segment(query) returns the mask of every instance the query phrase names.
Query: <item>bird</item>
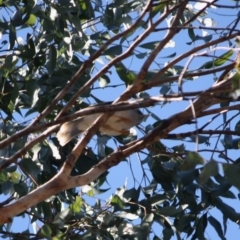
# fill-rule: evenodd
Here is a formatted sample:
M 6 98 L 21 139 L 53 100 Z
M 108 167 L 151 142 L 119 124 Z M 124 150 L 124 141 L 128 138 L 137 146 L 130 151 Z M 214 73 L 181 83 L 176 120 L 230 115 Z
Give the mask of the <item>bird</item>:
M 129 135 L 130 133 L 129 129 L 141 123 L 145 119 L 149 116 L 148 114 L 144 115 L 139 109 L 132 109 L 128 110 L 118 111 L 111 116 L 109 118 L 99 129 L 99 132 L 104 135 L 112 136 L 125 135 Z M 65 145 L 76 136 L 80 134 L 89 128 L 94 122 L 102 113 L 93 113 L 95 114 L 90 114 L 68 122 L 62 124 L 56 136 L 61 146 Z

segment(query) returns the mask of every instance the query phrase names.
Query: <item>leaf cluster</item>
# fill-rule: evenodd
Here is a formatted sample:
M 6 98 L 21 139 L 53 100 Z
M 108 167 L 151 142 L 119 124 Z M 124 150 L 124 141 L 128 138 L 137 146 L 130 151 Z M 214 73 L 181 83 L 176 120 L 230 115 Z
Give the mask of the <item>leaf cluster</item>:
M 110 2 L 81 0 L 67 1 L 4 1 L 0 2 L 0 33 L 2 37 L 0 45 L 0 114 L 1 118 L 0 145 L 0 210 L 1 220 L 0 233 L 2 238 L 23 239 L 117 239 L 168 239 L 174 238 L 205 239 L 207 226 L 213 226 L 220 239 L 226 239 L 227 222 L 239 223 L 240 215 L 225 199 L 237 200 L 236 191 L 240 189 L 239 175 L 240 171 L 239 158 L 230 157 L 227 151 L 239 149 L 239 123 L 237 119 L 240 107 L 237 101 L 239 97 L 239 56 L 233 41 L 239 34 L 236 26 L 239 20 L 237 14 L 233 23 L 223 29 L 216 26 L 207 9 L 219 6 L 215 1 L 193 6 L 191 1 L 129 1 L 123 0 Z M 98 133 L 98 129 L 114 111 L 143 107 L 150 116 L 150 120 L 137 127 L 130 136 L 105 137 Z M 76 138 L 62 148 L 55 137 L 61 123 L 71 120 L 65 118 L 77 113 L 81 116 L 86 110 L 90 114 L 96 111 L 104 114 L 83 136 L 79 142 Z M 130 188 L 126 184 L 118 189 L 111 197 L 107 196 L 114 186 L 107 181 L 112 167 L 127 159 L 132 153 L 137 153 L 141 173 L 133 170 L 131 160 L 128 167 L 132 172 L 134 187 Z M 185 84 L 192 83 L 199 78 L 204 80 L 204 76 L 213 80 L 207 90 L 183 91 Z M 39 228 L 33 231 L 29 228 L 21 232 L 10 227 L 17 216 L 27 219 L 31 225 L 38 224 Z M 186 110 L 173 109 L 171 103 L 181 100 L 191 104 Z M 162 120 L 159 113 L 163 109 L 171 110 L 174 115 Z M 177 42 L 184 33 L 187 49 L 181 50 Z M 223 216 L 222 220 L 212 214 L 212 209 L 217 209 Z M 199 126 L 199 118 L 207 116 L 213 117 Z M 117 101 L 102 108 L 101 103 L 110 99 Z M 185 132 L 182 127 L 188 125 L 192 130 Z M 172 134 L 177 127 L 181 130 L 181 134 Z M 236 126 L 232 131 L 228 126 L 231 122 Z M 191 143 L 197 144 L 197 150 L 193 151 Z M 204 157 L 204 152 L 210 152 L 212 156 Z M 219 125 L 213 120 L 222 117 Z M 221 104 L 212 110 L 208 108 L 217 104 Z M 236 111 L 234 115 L 228 116 L 230 111 Z M 100 104 L 93 108 L 89 108 L 93 104 Z M 102 194 L 104 201 L 97 195 Z M 114 180 L 117 185 L 118 175 Z

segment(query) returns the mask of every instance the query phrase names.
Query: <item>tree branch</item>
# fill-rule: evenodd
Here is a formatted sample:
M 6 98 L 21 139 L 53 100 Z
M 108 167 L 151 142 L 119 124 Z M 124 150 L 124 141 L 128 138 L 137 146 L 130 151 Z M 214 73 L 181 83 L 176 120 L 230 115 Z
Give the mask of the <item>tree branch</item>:
M 58 174 L 52 179 L 32 192 L 13 203 L 0 209 L 0 214 L 1 216 L 0 223 L 9 222 L 13 216 L 17 214 L 58 192 L 67 189 L 88 184 L 94 180 L 111 167 L 116 165 L 131 154 L 140 150 L 148 146 L 162 138 L 166 138 L 171 131 L 185 123 L 190 121 L 193 117 L 191 107 L 189 107 L 184 111 L 176 114 L 166 120 L 147 135 L 116 150 L 92 168 L 87 173 L 74 177 L 69 176 L 69 173 L 72 168 L 76 158 L 81 152 L 84 145 L 89 139 L 98 126 L 97 127 L 98 120 L 105 120 L 106 115 L 105 114 L 96 121 L 86 134 L 85 137 L 80 140 Z M 193 105 L 197 118 L 200 113 L 212 105 L 218 103 L 219 99 L 212 98 L 200 95 L 198 99 L 192 103 Z M 226 91 L 230 91 L 232 84 L 231 78 L 216 83 L 211 87 L 211 91 L 218 89 L 223 89 Z

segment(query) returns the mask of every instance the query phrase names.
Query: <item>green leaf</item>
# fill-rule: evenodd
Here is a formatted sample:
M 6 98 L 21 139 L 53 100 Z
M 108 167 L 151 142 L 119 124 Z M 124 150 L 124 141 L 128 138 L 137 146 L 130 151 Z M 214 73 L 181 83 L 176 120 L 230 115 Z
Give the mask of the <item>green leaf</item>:
M 178 54 L 175 52 L 171 54 L 166 56 L 160 58 L 172 58 L 176 56 Z
M 194 169 L 197 165 L 202 164 L 204 164 L 204 160 L 198 153 L 194 152 L 188 152 L 185 159 L 183 164 L 181 166 L 181 170 L 185 170 L 183 171 Z
M 234 193 L 229 190 L 226 191 L 224 192 L 225 191 L 221 192 L 220 192 L 219 196 L 226 197 L 224 198 L 236 199 L 236 197 Z
M 14 86 L 11 96 L 11 100 L 8 105 L 8 108 L 11 113 L 14 111 L 15 107 L 16 101 L 19 95 L 19 90 L 16 83 L 15 82 Z
M 164 168 L 158 160 L 154 160 L 151 166 L 151 171 L 153 175 L 155 181 L 161 184 L 165 191 L 172 191 L 173 189 L 173 170 L 167 169 Z
M 57 55 L 56 49 L 54 45 L 51 45 L 49 49 L 49 52 L 47 60 L 46 65 L 49 75 L 52 75 L 54 73 L 56 65 L 56 61 Z
M 94 154 L 93 156 L 88 156 L 84 154 L 82 154 L 78 159 L 77 164 L 76 162 L 75 168 L 76 174 L 80 174 L 79 175 L 86 173 L 88 171 L 95 165 L 99 162 L 97 158 L 94 158 Z
M 6 55 L 5 62 L 4 66 L 6 70 L 6 72 L 5 76 L 7 77 L 9 73 L 13 68 L 15 64 L 14 63 L 14 56 L 12 55 L 8 55 L 7 57 Z M 6 85 L 5 86 L 8 84 L 6 83 L 5 83 Z M 11 88 L 13 88 L 12 85 Z
M 197 223 L 196 236 L 198 238 L 192 238 L 195 239 L 205 239 L 204 235 L 207 224 L 207 213 L 203 214 L 201 218 L 199 220 L 198 225 Z
M 2 186 L 2 192 L 5 194 L 3 195 L 11 194 L 13 189 L 13 183 L 9 181 L 7 181 L 3 183 Z
M 210 160 L 203 168 L 199 177 L 199 180 L 200 184 L 205 184 L 211 176 L 214 176 L 218 174 L 218 165 L 216 161 L 212 160 Z
M 141 232 L 141 235 L 142 239 L 147 239 L 149 235 L 149 234 L 151 231 L 151 227 L 153 223 L 154 218 L 154 214 L 152 213 L 148 213 L 150 214 L 147 214 L 143 217 L 141 225 L 141 230 L 145 230 Z M 140 238 L 139 236 L 138 240 Z
M 24 196 L 28 193 L 28 189 L 27 185 L 23 182 L 15 184 L 14 185 L 14 190 L 18 193 L 20 197 Z
M 179 217 L 174 225 L 175 225 L 175 226 L 179 232 L 188 232 L 188 231 L 191 226 L 190 223 L 196 220 L 196 216 L 193 214 L 184 214 L 184 215 Z
M 232 184 L 234 186 L 240 190 L 240 167 L 239 165 L 231 164 L 222 164 L 224 173 L 226 178 L 227 178 L 228 182 Z
M 41 235 L 46 238 L 49 239 L 51 239 L 51 236 L 52 232 L 51 227 L 47 224 L 45 224 L 41 229 Z
M 227 183 L 227 182 L 226 178 L 219 174 L 219 173 L 215 176 L 214 177 L 214 178 L 218 183 L 222 185 Z
M 157 187 L 157 183 L 153 182 L 151 184 L 143 188 L 142 189 L 143 192 L 147 194 L 149 194 L 155 191 Z M 144 161 L 148 162 L 145 160 L 141 162 L 143 163 L 141 164 L 143 164 Z
M 148 214 L 146 214 L 143 218 L 142 220 L 141 227 L 143 227 L 147 229 L 148 231 L 149 233 L 151 229 L 151 228 L 154 218 L 154 214 L 152 213 Z
M 42 214 L 43 212 L 44 216 L 45 219 L 50 221 L 51 219 L 52 221 L 52 211 L 51 204 L 49 202 L 43 201 L 42 203 L 41 201 Z
M 226 234 L 227 228 L 227 223 L 228 219 L 227 216 L 223 215 L 223 224 L 224 236 Z
M 199 175 L 199 170 L 197 169 L 189 169 L 191 170 L 183 171 L 179 171 L 177 172 L 177 176 L 181 182 L 181 183 L 183 186 L 187 186 L 191 184 L 193 182 L 198 179 Z
M 72 214 L 71 215 L 71 210 L 68 208 L 63 211 L 59 213 L 54 217 L 53 224 L 59 227 L 60 228 L 62 228 L 64 226 L 65 222 Z
M 139 45 L 139 47 L 152 50 L 154 49 L 158 46 L 161 41 L 154 41 L 150 42 Z
M 10 50 L 13 49 L 14 45 L 15 45 L 16 37 L 16 30 L 13 23 L 11 23 L 9 27 L 9 41 L 10 45 L 9 48 Z
M 23 159 L 23 161 L 21 161 L 20 165 L 23 170 L 24 171 L 28 174 L 30 174 L 35 180 L 36 182 L 38 179 L 38 175 L 40 171 L 40 169 L 36 162 L 35 162 L 30 158 L 25 158 L 27 159 Z
M 167 94 L 170 90 L 171 92 L 171 87 L 168 85 L 163 85 L 160 90 L 160 94 L 165 95 L 163 94 Z
M 192 135 L 194 136 L 189 136 L 189 137 L 191 140 L 191 142 L 196 142 L 198 139 L 198 143 L 201 144 L 205 144 L 209 141 L 209 137 L 205 136 L 199 134 L 199 135 L 196 136 Z
M 109 29 L 113 23 L 114 16 L 113 9 L 110 8 L 108 4 L 105 9 L 105 13 L 103 15 L 103 20 L 102 20 L 104 25 Z
M 149 54 L 146 52 L 142 53 L 136 53 L 135 56 L 140 59 L 146 58 L 145 57 Z
M 221 139 L 221 142 L 224 146 L 226 149 L 240 149 L 240 138 L 238 138 L 232 139 L 231 136 L 231 134 L 229 138 L 227 138 L 225 137 L 223 142 Z
M 225 203 L 219 198 L 218 198 L 214 201 L 216 201 L 216 206 L 222 213 L 224 217 L 228 218 L 232 221 L 236 223 L 237 222 L 239 222 L 240 217 L 240 213 L 237 213 L 234 208 L 231 207 Z
M 171 240 L 174 235 L 174 233 L 172 229 L 168 227 L 164 228 L 164 230 L 162 231 L 164 238 L 162 239 L 167 240 Z
M 37 21 L 37 18 L 34 14 L 30 14 L 28 20 L 24 23 L 31 26 L 34 26 L 35 25 Z
M 52 203 L 54 208 L 56 211 L 57 212 L 61 212 L 62 206 L 61 201 L 59 197 L 55 197 Z
M 79 10 L 79 18 L 83 20 L 87 20 L 93 18 L 94 18 L 95 15 L 94 12 L 93 8 L 91 4 L 91 1 L 86 0 L 77 1 L 79 2 L 80 9 Z
M 156 41 L 152 42 L 149 42 L 138 46 L 144 48 L 151 50 L 155 49 L 161 42 L 162 41 Z M 172 39 L 164 45 L 164 48 L 175 47 L 175 43 Z
M 225 182 L 220 184 L 221 185 L 217 185 L 217 183 L 215 186 L 217 190 L 212 193 L 214 197 L 215 196 L 220 196 L 228 198 L 236 199 L 235 193 L 234 195 L 229 189 L 233 186 L 229 183 L 228 184 L 226 179 Z
M 115 195 L 112 197 L 110 204 L 111 202 L 111 205 L 115 206 L 116 208 L 116 206 L 121 209 L 125 208 L 124 207 L 124 204 L 122 200 L 121 200 L 119 196 Z
M 153 5 L 155 6 L 151 9 L 151 13 L 154 15 L 152 16 L 153 18 L 156 14 L 161 13 L 162 13 L 162 12 L 164 9 L 167 3 L 165 1 L 161 1 L 159 2 L 155 2 L 157 3 Z M 162 2 L 164 3 L 161 3 Z
M 178 208 L 177 208 L 173 206 L 169 206 L 157 209 L 156 212 L 158 214 L 166 216 L 173 216 L 178 213 L 182 212 L 184 210 L 188 207 L 188 204 L 183 204 L 185 205 L 182 205 Z
M 120 45 L 116 45 L 118 46 L 113 46 L 104 51 L 104 55 L 107 55 L 114 56 L 122 54 L 122 46 Z
M 32 59 L 36 53 L 34 39 L 33 41 L 33 36 L 29 34 L 27 34 L 27 47 L 26 45 L 27 49 L 26 49 L 28 56 L 28 58 L 32 60 Z
M 9 175 L 10 175 L 9 178 L 9 180 L 10 178 L 13 183 L 18 183 L 22 175 L 18 172 L 10 172 Z
M 224 136 L 223 143 L 225 144 L 223 144 L 225 148 L 226 149 L 231 149 L 233 144 L 233 139 L 232 135 L 226 134 Z M 228 131 L 231 129 L 227 128 L 226 127 L 226 131 Z
M 202 40 L 206 43 L 210 42 L 213 37 L 213 35 L 211 34 L 207 34 L 209 35 L 203 36 L 195 35 L 194 39 L 190 42 L 185 43 L 188 45 L 191 45 L 198 40 Z
M 124 191 L 123 195 L 124 199 L 126 199 L 128 201 L 138 201 L 141 190 L 140 186 L 138 189 L 132 188 Z
M 7 181 L 8 180 L 8 176 L 7 172 L 3 170 L 4 171 L 0 171 L 0 184 L 1 184 Z
M 188 34 L 191 40 L 194 41 L 196 37 L 195 36 L 194 29 L 192 28 L 192 24 L 190 24 L 190 27 L 188 29 Z
M 227 240 L 226 239 L 223 232 L 221 225 L 217 219 L 212 216 L 208 217 L 209 224 L 210 223 L 213 227 L 217 233 L 219 237 L 223 240 Z
M 184 144 L 180 144 L 180 145 L 173 146 L 172 148 L 174 152 L 184 152 L 186 148 Z
M 121 62 L 120 62 L 115 65 L 115 66 L 117 73 L 123 82 L 125 82 L 126 85 L 131 85 L 135 80 L 137 75 L 132 71 L 127 69 Z
M 238 121 L 235 126 L 235 131 L 240 132 L 240 121 Z
M 207 62 L 200 67 L 199 69 L 209 69 L 223 65 L 226 61 L 228 61 L 234 52 L 233 50 L 229 50 L 229 51 L 216 58 L 215 60 Z
M 39 55 L 35 56 L 33 62 L 35 67 L 37 68 L 44 65 L 46 61 L 46 55 L 44 53 L 40 53 L 42 54 L 37 54 Z
M 82 199 L 78 196 L 76 196 L 76 199 L 74 203 L 69 206 L 70 210 L 74 213 L 79 213 L 81 211 L 82 203 Z
M 11 173 L 15 172 L 17 169 L 17 165 L 13 165 L 13 166 L 8 167 L 4 170 L 6 170 L 6 172 Z

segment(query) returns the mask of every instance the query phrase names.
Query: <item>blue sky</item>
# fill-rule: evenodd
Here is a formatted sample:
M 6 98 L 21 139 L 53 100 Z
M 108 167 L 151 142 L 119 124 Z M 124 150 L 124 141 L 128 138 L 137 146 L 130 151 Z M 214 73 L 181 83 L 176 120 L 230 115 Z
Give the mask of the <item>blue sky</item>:
M 114 193 L 114 184 L 116 187 L 123 186 L 127 180 L 127 188 L 137 187 L 134 183 L 128 163 L 122 162 L 117 166 L 112 168 L 107 178 L 112 188 L 111 190 L 103 195 L 96 196 L 102 199 L 106 199 L 104 196 L 110 197 L 110 193 Z M 190 104 L 187 102 L 174 102 L 161 108 L 161 106 L 150 107 L 149 110 L 155 113 L 162 119 L 168 118 L 170 116 L 185 109 Z M 199 44 L 199 41 L 192 45 L 185 44 L 190 41 L 186 30 L 176 36 L 174 40 L 176 44 L 176 48 L 168 48 L 162 51 L 161 56 L 166 56 L 176 51 L 178 55 Z M 228 10 L 224 9 L 210 9 L 209 12 L 216 23 L 216 27 L 225 27 L 227 22 L 231 23 L 239 10 L 236 7 L 235 12 L 232 8 Z M 206 89 L 212 85 L 214 81 L 214 75 L 208 75 L 210 76 L 200 78 L 193 81 L 186 82 L 183 86 L 183 91 L 194 91 L 204 89 Z M 114 100 L 125 88 L 111 89 L 98 90 L 97 96 L 100 96 L 100 99 L 109 100 Z M 137 154 L 135 154 L 128 159 L 132 168 L 139 181 L 141 180 L 142 172 L 141 166 L 140 166 Z M 229 239 L 235 239 L 237 234 L 239 234 L 239 226 L 228 219 L 226 238 Z M 137 72 L 142 64 L 140 60 L 134 58 L 129 60 L 129 65 L 124 65 L 128 68 Z M 205 236 L 209 239 L 220 239 L 215 231 L 210 224 L 206 230 Z M 240 207 L 238 198 L 234 200 L 223 198 L 224 201 L 231 206 L 238 212 L 240 212 Z M 206 59 L 199 57 L 194 59 L 193 63 L 191 64 L 191 68 L 198 68 L 205 62 L 210 60 L 210 58 Z M 222 214 L 215 208 L 214 208 L 208 212 L 222 223 Z M 195 126 L 194 124 L 192 125 L 186 125 L 176 132 L 185 132 L 194 130 Z M 228 151 L 229 157 L 236 159 L 239 157 L 239 150 L 232 150 Z M 180 144 L 180 141 L 162 140 L 167 146 L 174 146 Z M 117 84 L 119 78 L 115 73 L 114 75 L 114 68 L 111 75 L 111 84 Z M 209 147 L 200 145 L 198 149 L 210 149 L 216 143 L 216 138 L 211 138 L 211 146 Z M 157 33 L 150 36 L 146 41 L 155 41 L 162 38 Z M 209 126 L 214 128 L 222 123 L 222 115 Z M 194 151 L 196 147 L 195 143 L 184 142 L 188 150 Z M 159 88 L 155 88 L 148 91 L 150 96 L 155 96 L 159 95 Z M 155 122 L 153 118 L 149 117 L 147 121 L 142 123 L 143 127 L 144 127 Z M 201 154 L 207 162 L 211 157 L 211 153 L 205 152 Z M 209 117 L 198 120 L 199 127 L 208 120 L 212 118 Z M 158 225 L 153 228 L 159 236 L 161 236 L 160 232 L 162 228 Z M 240 120 L 239 118 L 238 118 L 231 122 L 230 128 L 234 129 L 236 122 Z M 218 154 L 214 154 L 213 159 L 219 162 L 223 162 L 223 160 L 218 157 Z M 156 61 L 164 63 L 168 59 L 162 59 L 158 58 Z M 234 192 L 237 198 L 238 191 L 234 188 L 230 189 Z M 216 52 L 218 56 L 225 53 L 221 50 Z M 228 118 L 229 118 L 237 112 L 232 112 L 228 114 Z M 156 69 L 159 67 L 153 64 L 151 69 Z M 219 1 L 219 4 L 226 4 L 226 1 Z M 184 67 L 187 59 L 181 63 Z M 177 85 L 173 89 L 177 93 Z M 200 29 L 197 33 L 201 35 Z M 217 34 L 213 37 L 216 38 Z
M 127 188 L 138 187 L 138 185 L 134 185 L 134 183 L 129 165 L 130 163 L 139 182 L 140 182 L 142 175 L 142 171 L 137 154 L 133 154 L 129 159 L 129 163 L 125 162 L 120 163 L 118 166 L 112 168 L 107 178 L 108 182 L 111 186 L 111 190 L 104 194 L 96 196 L 104 201 L 110 197 L 118 187 L 123 186 L 127 181 Z M 161 58 L 176 51 L 178 55 L 195 46 L 185 44 L 190 41 L 186 30 L 174 38 L 176 44 L 176 48 L 170 48 L 164 49 L 157 60 L 163 64 L 166 61 L 171 59 Z M 185 109 L 190 104 L 187 102 L 174 102 L 163 107 L 157 105 L 154 107 L 150 107 L 149 110 L 155 113 L 162 119 L 168 118 L 170 116 Z M 216 22 L 218 28 L 226 26 L 226 21 L 231 22 L 238 13 L 237 7 L 235 10 L 230 9 L 229 11 L 218 9 L 209 11 Z M 191 91 L 205 89 L 212 85 L 214 81 L 214 76 L 207 76 L 209 77 L 200 78 L 186 83 L 182 86 L 184 91 Z M 104 101 L 108 101 L 113 100 L 119 96 L 124 91 L 125 87 L 112 88 L 109 88 L 94 90 L 93 94 Z M 17 217 L 12 227 L 12 232 L 26 230 L 30 224 L 30 220 L 27 218 Z M 228 221 L 228 228 L 226 236 L 227 239 L 232 239 L 236 237 L 236 234 L 239 234 L 239 226 L 232 222 Z M 126 67 L 137 72 L 139 71 L 142 61 L 134 57 L 124 62 Z M 122 83 L 118 76 L 113 68 L 108 76 L 111 80 L 110 85 L 113 85 Z M 205 236 L 209 239 L 218 239 L 218 236 L 213 228 L 208 226 Z M 240 211 L 239 199 L 232 200 L 224 199 L 224 201 L 234 207 L 239 213 Z M 146 41 L 154 41 L 161 40 L 164 34 L 156 33 L 149 37 Z M 196 68 L 201 66 L 205 60 L 202 58 L 196 58 L 190 66 Z M 222 215 L 217 209 L 213 209 L 208 212 L 220 221 L 222 220 Z M 181 143 L 178 141 L 162 140 L 167 146 L 173 146 Z M 155 96 L 159 95 L 159 88 L 155 88 L 148 91 L 148 95 Z M 195 143 L 184 142 L 188 150 L 194 151 L 196 146 Z M 229 156 L 234 159 L 238 159 L 239 151 L 233 150 L 229 152 Z M 147 121 L 142 123 L 143 128 L 156 121 L 150 116 Z M 184 131 L 194 130 L 195 125 L 186 125 L 179 130 Z M 154 226 L 154 231 L 161 237 L 160 231 L 163 229 L 158 226 Z M 206 161 L 210 160 L 211 154 L 207 153 L 202 153 L 202 155 Z M 93 149 L 97 148 L 96 138 L 89 144 Z M 221 122 L 221 117 L 214 122 L 213 126 L 219 125 Z M 222 161 L 217 154 L 212 157 L 217 161 Z M 116 149 L 115 143 L 109 140 L 109 145 Z M 84 197 L 94 204 L 95 198 Z M 157 69 L 160 67 L 155 64 L 153 64 L 150 69 Z M 208 118 L 204 118 L 199 121 L 199 126 Z M 230 128 L 233 128 L 235 124 L 239 119 L 235 119 Z M 173 90 L 177 92 L 177 85 L 173 86 Z M 23 31 L 20 35 L 24 36 L 27 33 Z M 109 187 L 106 183 L 103 187 L 104 189 Z M 235 188 L 234 191 L 237 197 L 238 192 Z M 27 120 L 19 117 L 19 121 Z M 222 54 L 224 52 L 219 50 L 218 54 Z M 181 63 L 184 67 L 186 60 Z M 218 3 L 227 3 L 223 0 Z M 205 146 L 200 146 L 200 148 L 208 148 Z M 98 87 L 98 82 L 93 86 Z M 214 144 L 214 139 L 211 145 L 211 148 Z M 232 113 L 227 116 L 231 117 L 233 113 Z M 198 34 L 200 35 L 201 31 L 199 30 Z M 99 63 L 99 68 L 102 67 Z M 138 136 L 141 136 L 140 131 Z M 0 202 L 2 198 L 0 195 Z M 141 154 L 140 157 L 144 157 Z

